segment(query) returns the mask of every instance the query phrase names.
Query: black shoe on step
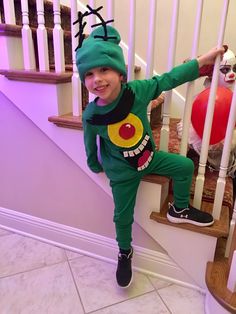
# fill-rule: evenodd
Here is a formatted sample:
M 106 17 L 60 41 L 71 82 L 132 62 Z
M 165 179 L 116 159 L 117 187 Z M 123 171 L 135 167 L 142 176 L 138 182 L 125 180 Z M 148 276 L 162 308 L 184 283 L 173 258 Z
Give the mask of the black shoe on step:
M 118 255 L 118 264 L 116 273 L 116 277 L 118 285 L 122 288 L 128 288 L 130 285 L 132 281 L 132 267 L 131 262 L 133 254 L 133 248 L 131 248 L 130 251 L 126 251 L 125 254 L 123 250 L 120 250 L 119 254 Z
M 188 207 L 180 209 L 175 207 L 175 205 L 171 203 L 169 203 L 169 210 L 167 214 L 167 218 L 170 222 L 175 223 L 189 223 L 198 226 L 207 227 L 205 226 L 210 226 L 214 223 L 214 219 L 211 214 L 202 211 L 195 208 L 190 205 Z

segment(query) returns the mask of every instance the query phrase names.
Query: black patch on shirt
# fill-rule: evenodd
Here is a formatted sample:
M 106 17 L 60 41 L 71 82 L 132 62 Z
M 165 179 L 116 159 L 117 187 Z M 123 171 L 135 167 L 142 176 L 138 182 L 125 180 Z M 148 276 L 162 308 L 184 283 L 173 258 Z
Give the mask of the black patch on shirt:
M 95 114 L 90 118 L 86 120 L 89 123 L 93 125 L 105 125 L 114 124 L 121 121 L 125 119 L 131 111 L 132 107 L 134 103 L 135 96 L 133 92 L 130 88 L 127 87 L 124 91 L 117 105 L 114 109 L 107 113 L 103 115 L 97 114 Z

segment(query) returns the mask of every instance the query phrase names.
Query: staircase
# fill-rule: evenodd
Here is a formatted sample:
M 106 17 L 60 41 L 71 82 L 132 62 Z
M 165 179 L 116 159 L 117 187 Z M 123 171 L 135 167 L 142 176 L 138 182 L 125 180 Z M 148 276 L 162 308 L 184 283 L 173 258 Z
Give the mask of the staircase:
M 0 63 L 0 90 L 57 145 L 99 186 L 111 197 L 111 192 L 107 180 L 103 177 L 92 175 L 86 165 L 86 158 L 83 148 L 83 134 L 81 116 L 73 114 L 73 96 L 71 88 L 73 73 L 73 65 L 71 43 L 71 13 L 69 7 L 61 6 L 61 25 L 64 32 L 65 62 L 65 71 L 60 73 L 56 72 L 53 45 L 53 7 L 52 3 L 45 1 L 45 24 L 48 33 L 49 61 L 49 71 L 40 71 L 38 57 L 36 0 L 28 0 L 29 10 L 29 25 L 32 30 L 32 35 L 35 53 L 36 69 L 32 70 L 24 70 L 21 39 L 22 18 L 20 0 L 15 0 L 16 25 L 6 24 L 2 0 L 0 0 L 1 19 L 0 30 L 0 45 L 5 47 L 4 56 L 8 55 L 7 45 L 18 46 L 19 53 L 18 58 L 9 58 L 8 62 Z M 166 251 L 168 256 L 177 266 L 169 276 L 174 280 L 181 281 L 186 284 L 194 286 L 209 292 L 208 296 L 215 307 L 214 299 L 226 310 L 236 314 L 236 301 L 235 292 L 226 298 L 222 290 L 218 291 L 215 286 L 226 285 L 230 267 L 229 258 L 219 253 L 219 243 L 226 243 L 230 230 L 230 222 L 233 216 L 233 203 L 232 196 L 233 192 L 232 181 L 227 177 L 225 193 L 220 216 L 211 227 L 201 228 L 186 224 L 171 224 L 166 217 L 168 202 L 172 200 L 171 183 L 168 178 L 155 175 L 147 175 L 143 180 L 139 188 L 135 212 L 135 222 Z M 207 173 L 205 195 L 203 193 L 202 210 L 209 212 L 213 211 L 214 194 L 217 180 L 216 174 Z M 83 111 L 88 101 L 88 93 L 81 84 L 81 106 Z M 154 137 L 158 148 L 160 144 L 161 125 L 157 124 L 153 130 Z M 180 142 L 175 133 L 175 143 L 169 143 L 169 150 L 179 154 Z M 71 135 L 80 148 L 80 157 L 70 146 L 69 140 Z M 213 275 L 223 268 L 225 273 L 223 281 L 218 282 Z M 56 127 L 62 127 L 71 131 L 67 135 L 67 141 L 63 141 L 60 135 L 60 128 Z M 176 129 L 177 120 L 171 119 L 170 127 L 172 132 L 171 139 Z M 142 69 L 139 65 L 134 67 L 134 75 L 139 75 Z M 194 195 L 195 183 L 193 183 L 192 192 L 192 198 Z M 20 95 L 11 90 L 21 90 Z M 36 100 L 32 95 L 41 95 Z M 36 106 L 41 109 L 39 114 L 39 110 L 35 111 Z M 233 253 L 231 245 L 231 259 Z M 50 98 L 50 107 L 47 105 Z M 29 87 L 31 92 L 29 96 Z

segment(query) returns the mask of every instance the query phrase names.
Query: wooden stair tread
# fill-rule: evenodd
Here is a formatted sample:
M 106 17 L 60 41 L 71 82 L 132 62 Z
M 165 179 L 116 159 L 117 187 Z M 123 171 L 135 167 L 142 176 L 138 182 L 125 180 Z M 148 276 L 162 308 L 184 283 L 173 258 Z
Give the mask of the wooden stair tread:
M 232 293 L 227 287 L 227 284 L 229 272 L 229 267 L 227 259 L 222 259 L 221 261 L 213 262 L 208 262 L 207 264 L 206 277 L 206 283 L 209 291 L 216 300 L 226 309 L 231 313 L 236 313 L 236 292 Z
M 72 72 L 57 73 L 52 71 L 45 71 L 45 72 L 26 70 L 6 70 L 0 69 L 0 74 L 5 75 L 8 79 L 12 80 L 21 81 L 26 81 L 44 83 L 55 84 L 66 83 L 71 82 Z
M 70 128 L 74 129 L 81 130 L 83 129 L 82 122 L 82 116 L 73 116 L 72 112 L 67 114 L 62 115 L 58 116 L 52 116 L 48 118 L 48 121 L 51 122 L 60 127 Z
M 228 236 L 229 228 L 229 211 L 228 207 L 223 205 L 222 207 L 221 216 L 219 220 L 215 220 L 214 224 L 212 226 L 206 227 L 201 227 L 186 223 L 182 223 L 180 224 L 176 223 L 172 223 L 167 219 L 168 203 L 170 201 L 172 201 L 172 197 L 170 196 L 164 204 L 160 212 L 155 212 L 153 211 L 150 216 L 150 220 L 151 219 L 159 223 L 165 224 L 174 227 L 192 231 L 195 232 L 219 238 L 220 237 L 226 237 Z M 213 203 L 212 203 L 204 201 L 202 203 L 202 210 L 211 213 L 213 208 Z

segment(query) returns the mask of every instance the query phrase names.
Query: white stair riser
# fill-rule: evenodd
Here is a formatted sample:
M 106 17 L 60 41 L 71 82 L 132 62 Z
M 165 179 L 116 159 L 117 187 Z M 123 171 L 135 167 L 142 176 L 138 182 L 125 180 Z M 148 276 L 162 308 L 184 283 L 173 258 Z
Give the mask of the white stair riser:
M 0 60 L 0 69 L 4 70 L 17 69 L 23 69 L 24 67 L 23 62 L 22 43 L 21 38 L 13 37 L 9 36 L 5 37 L 6 36 L 0 36 L 1 57 Z
M 141 206 L 138 202 L 135 209 L 135 221 L 155 240 L 165 249 L 170 257 L 192 278 L 199 287 L 206 289 L 205 278 L 206 265 L 208 261 L 213 261 L 215 253 L 217 238 L 179 228 L 155 222 L 149 218 L 153 208 L 149 209 L 148 207 Z M 144 195 L 142 199 L 146 199 Z M 156 192 L 155 197 L 158 192 Z

